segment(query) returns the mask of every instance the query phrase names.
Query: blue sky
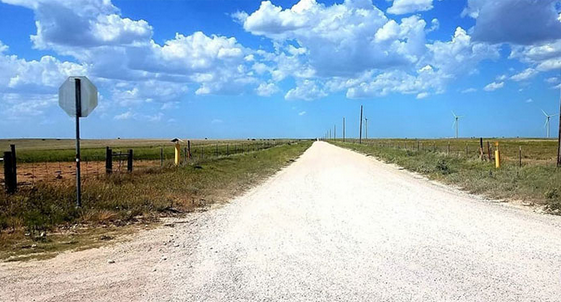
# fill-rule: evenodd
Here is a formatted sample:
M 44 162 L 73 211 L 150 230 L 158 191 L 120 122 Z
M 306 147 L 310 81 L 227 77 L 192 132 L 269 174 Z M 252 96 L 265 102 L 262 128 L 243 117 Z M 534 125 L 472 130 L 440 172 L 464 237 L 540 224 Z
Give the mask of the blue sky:
M 58 86 L 70 75 L 86 75 L 98 86 L 100 93 L 99 107 L 83 121 L 82 134 L 84 138 L 112 138 L 187 137 L 192 138 L 319 137 L 336 124 L 340 134 L 342 117 L 347 117 L 347 136 L 358 136 L 359 106 L 364 105 L 371 137 L 449 137 L 454 135 L 452 111 L 462 116 L 460 136 L 541 137 L 545 136 L 543 109 L 552 114 L 558 113 L 561 77 L 561 2 L 556 0 L 399 0 L 293 1 L 177 0 L 0 0 L 0 138 L 27 137 L 73 137 L 74 123 L 57 105 Z M 558 126 L 557 118 L 552 118 L 552 134 Z

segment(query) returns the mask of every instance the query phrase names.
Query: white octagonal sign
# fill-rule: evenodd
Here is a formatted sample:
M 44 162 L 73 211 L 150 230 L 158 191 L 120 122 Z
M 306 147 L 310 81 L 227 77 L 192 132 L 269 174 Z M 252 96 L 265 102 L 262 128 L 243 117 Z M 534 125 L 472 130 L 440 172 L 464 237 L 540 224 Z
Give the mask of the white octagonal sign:
M 80 79 L 81 101 L 81 113 L 80 117 L 87 117 L 96 107 L 98 103 L 98 93 L 97 89 L 87 77 L 83 76 L 70 76 L 61 86 L 59 89 L 59 105 L 69 116 L 76 117 L 76 79 Z

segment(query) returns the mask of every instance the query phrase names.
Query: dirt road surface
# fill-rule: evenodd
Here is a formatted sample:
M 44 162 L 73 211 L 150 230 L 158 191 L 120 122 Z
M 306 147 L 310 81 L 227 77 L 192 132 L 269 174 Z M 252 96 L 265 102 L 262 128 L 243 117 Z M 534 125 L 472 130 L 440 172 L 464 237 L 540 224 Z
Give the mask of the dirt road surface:
M 98 249 L 62 254 L 51 260 L 0 264 L 0 301 L 561 301 L 561 217 L 543 215 L 470 196 L 358 154 L 318 141 L 297 161 L 260 186 L 226 205 L 176 221 L 174 227 L 163 227 L 136 235 L 131 241 Z

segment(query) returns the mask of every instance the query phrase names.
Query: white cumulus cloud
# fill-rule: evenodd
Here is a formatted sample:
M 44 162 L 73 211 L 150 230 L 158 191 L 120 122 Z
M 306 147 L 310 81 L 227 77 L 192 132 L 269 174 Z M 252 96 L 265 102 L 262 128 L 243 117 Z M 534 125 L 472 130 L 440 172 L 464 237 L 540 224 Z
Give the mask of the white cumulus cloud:
M 297 87 L 290 90 L 285 94 L 285 99 L 290 100 L 299 100 L 297 99 L 309 101 L 313 100 L 327 96 L 327 93 L 323 89 L 319 87 L 316 82 L 309 80 L 305 80 L 298 84 Z
M 511 79 L 515 81 L 524 81 L 529 79 L 533 77 L 538 73 L 535 69 L 531 68 L 529 68 L 519 73 L 512 76 Z
M 257 95 L 267 97 L 277 93 L 281 91 L 280 90 L 274 83 L 261 83 L 256 89 L 256 91 L 255 91 Z
M 394 0 L 393 4 L 387 11 L 391 14 L 405 14 L 418 12 L 431 10 L 433 7 L 433 0 Z

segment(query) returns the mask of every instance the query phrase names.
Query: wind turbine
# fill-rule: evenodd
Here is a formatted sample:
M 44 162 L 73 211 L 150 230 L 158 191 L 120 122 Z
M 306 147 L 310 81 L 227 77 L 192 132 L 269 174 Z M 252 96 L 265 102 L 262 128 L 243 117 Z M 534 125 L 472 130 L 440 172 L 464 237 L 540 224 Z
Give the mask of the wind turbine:
M 545 122 L 544 126 L 546 129 L 546 138 L 550 138 L 550 118 L 553 117 L 558 116 L 558 114 L 551 115 L 547 114 L 542 108 L 542 111 L 544 115 L 546 118 L 546 122 Z
M 452 110 L 453 117 L 454 115 L 454 120 L 453 127 L 455 127 L 455 137 L 456 139 L 459 138 L 459 120 L 464 116 L 457 116 Z

